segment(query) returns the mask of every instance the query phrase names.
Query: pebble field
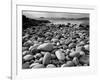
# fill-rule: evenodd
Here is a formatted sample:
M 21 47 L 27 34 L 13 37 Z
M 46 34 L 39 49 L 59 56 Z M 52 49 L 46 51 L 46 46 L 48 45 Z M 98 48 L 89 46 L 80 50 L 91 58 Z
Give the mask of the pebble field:
M 53 68 L 70 67 L 76 67 L 89 66 L 90 64 L 89 58 L 90 56 L 89 45 L 90 47 L 89 38 L 89 24 L 85 24 L 85 23 L 77 25 L 78 24 L 73 24 L 69 23 L 65 25 L 66 24 L 58 24 L 44 23 L 40 22 L 34 23 L 34 21 L 27 19 L 23 19 L 27 21 L 23 21 L 23 27 L 25 27 L 22 31 L 22 69 L 27 69 L 44 68 Z M 26 23 L 27 22 L 29 23 Z M 36 25 L 33 25 L 34 24 Z

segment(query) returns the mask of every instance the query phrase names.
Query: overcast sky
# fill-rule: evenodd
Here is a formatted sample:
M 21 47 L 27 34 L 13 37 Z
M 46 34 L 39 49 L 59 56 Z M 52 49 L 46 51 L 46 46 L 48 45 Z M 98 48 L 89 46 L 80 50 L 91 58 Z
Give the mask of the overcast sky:
M 79 13 L 66 13 L 68 12 L 64 13 L 60 13 L 50 12 L 36 12 L 32 11 L 34 12 L 30 11 L 23 11 L 23 13 L 21 13 L 27 17 L 32 18 L 38 18 L 43 17 L 48 18 L 52 17 L 59 18 L 78 18 L 85 17 L 89 17 L 89 14 Z

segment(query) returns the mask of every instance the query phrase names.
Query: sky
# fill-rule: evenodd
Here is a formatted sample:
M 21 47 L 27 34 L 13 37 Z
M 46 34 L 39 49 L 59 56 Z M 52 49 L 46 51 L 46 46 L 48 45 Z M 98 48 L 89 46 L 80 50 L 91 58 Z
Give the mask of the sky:
M 29 18 L 41 18 L 39 17 L 52 18 L 50 17 L 55 18 L 78 18 L 85 17 L 89 17 L 89 14 L 83 13 L 71 13 L 65 12 L 67 13 L 63 12 L 62 13 L 60 12 L 41 12 L 27 11 L 23 11 L 22 14 Z

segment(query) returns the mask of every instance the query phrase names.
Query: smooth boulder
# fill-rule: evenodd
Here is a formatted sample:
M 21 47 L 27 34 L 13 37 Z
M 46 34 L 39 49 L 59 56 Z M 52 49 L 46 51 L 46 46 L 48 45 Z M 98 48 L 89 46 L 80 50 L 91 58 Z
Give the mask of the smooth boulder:
M 74 57 L 72 61 L 75 65 L 78 65 L 79 63 L 79 61 L 77 57 Z
M 48 51 L 47 54 L 46 52 L 43 58 L 43 64 L 46 65 L 50 63 L 51 55 Z
M 60 66 L 63 67 L 70 67 L 74 66 L 74 63 L 71 61 L 66 61 L 68 62 Z
M 33 68 L 44 68 L 46 67 L 42 64 L 38 64 L 32 67 Z
M 60 60 L 64 60 L 65 58 L 65 52 L 64 54 L 61 50 L 57 50 L 55 53 L 56 57 Z
M 29 54 L 25 56 L 22 58 L 26 61 L 33 59 L 34 56 Z
M 50 68 L 54 68 L 57 67 L 53 64 L 49 64 L 45 67 Z
M 35 67 L 33 66 L 40 64 L 38 63 L 33 63 L 29 66 L 30 68 Z
M 79 57 L 80 55 L 80 53 L 76 51 L 72 51 L 69 55 L 71 57 Z
M 40 45 L 36 48 L 39 50 L 46 51 L 52 51 L 53 49 L 53 44 L 51 43 L 44 43 Z

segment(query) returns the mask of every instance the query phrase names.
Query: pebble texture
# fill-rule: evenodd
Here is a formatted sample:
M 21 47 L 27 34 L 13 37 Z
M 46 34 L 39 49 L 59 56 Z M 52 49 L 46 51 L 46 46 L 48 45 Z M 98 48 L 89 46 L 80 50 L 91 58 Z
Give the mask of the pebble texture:
M 64 67 L 72 67 L 89 66 L 90 64 L 90 59 L 89 61 L 90 54 L 89 47 L 90 43 L 89 38 L 89 24 L 74 24 L 70 23 L 66 24 L 51 24 L 50 21 L 46 20 L 46 22 L 42 21 L 34 20 L 27 18 L 24 16 L 23 16 L 25 20 L 23 22 L 22 39 L 22 68 L 25 69 L 45 68 L 49 68 Z

